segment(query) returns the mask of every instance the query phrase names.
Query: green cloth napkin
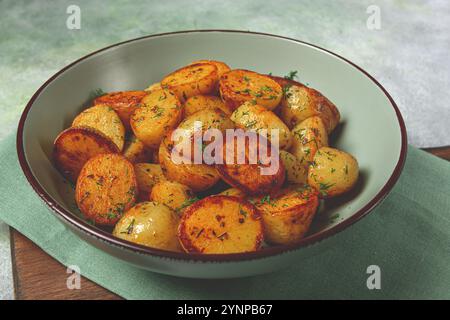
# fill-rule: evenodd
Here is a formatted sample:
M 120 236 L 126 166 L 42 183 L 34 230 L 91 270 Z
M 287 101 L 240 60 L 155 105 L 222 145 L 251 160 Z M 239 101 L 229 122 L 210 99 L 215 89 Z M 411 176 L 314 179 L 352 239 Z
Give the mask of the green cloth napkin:
M 29 238 L 49 254 L 65 265 L 78 265 L 84 276 L 125 298 L 132 299 L 366 299 L 450 299 L 450 164 L 410 146 L 404 172 L 389 197 L 371 214 L 343 232 L 325 241 L 330 241 L 326 247 L 318 243 L 315 257 L 297 263 L 284 270 L 266 275 L 248 278 L 227 280 L 201 280 L 185 279 L 156 274 L 133 267 L 98 250 L 78 238 L 53 215 L 28 184 L 18 164 L 14 137 L 12 136 L 0 143 L 0 164 L 1 168 L 0 191 L 0 218 Z M 381 270 L 381 290 L 369 290 L 365 284 L 369 276 L 366 272 L 369 265 L 378 265 Z

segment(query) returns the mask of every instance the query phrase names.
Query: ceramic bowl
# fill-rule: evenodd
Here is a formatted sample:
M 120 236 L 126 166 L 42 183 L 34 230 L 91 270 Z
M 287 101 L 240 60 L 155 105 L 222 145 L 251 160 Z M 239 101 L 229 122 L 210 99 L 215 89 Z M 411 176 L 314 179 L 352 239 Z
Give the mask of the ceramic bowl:
M 279 36 L 251 32 L 216 30 L 200 30 L 153 35 L 116 44 L 87 55 L 64 68 L 48 80 L 33 96 L 24 111 L 20 121 L 17 138 L 17 149 L 20 163 L 26 176 L 36 193 L 42 198 L 57 217 L 82 239 L 104 251 L 139 267 L 160 273 L 193 278 L 224 278 L 248 276 L 270 272 L 306 259 L 314 259 L 314 253 L 324 250 L 333 243 L 333 235 L 344 230 L 371 211 L 390 191 L 400 175 L 405 160 L 407 144 L 405 126 L 397 106 L 383 87 L 369 74 L 351 62 L 329 51 L 304 42 Z M 285 75 L 294 70 L 298 70 L 299 80 L 319 90 L 338 106 L 342 117 L 341 124 L 333 134 L 332 145 L 351 153 L 359 160 L 361 175 L 358 184 L 352 193 L 321 206 L 311 229 L 307 236 L 298 244 L 265 248 L 257 252 L 219 255 L 205 255 L 168 252 L 131 243 L 114 237 L 109 233 L 85 222 L 77 213 L 74 203 L 73 189 L 55 169 L 51 162 L 52 144 L 55 138 L 87 104 L 94 89 L 101 88 L 104 92 L 142 89 L 159 80 L 168 73 L 197 59 L 223 60 L 233 68 L 243 68 L 276 75 Z

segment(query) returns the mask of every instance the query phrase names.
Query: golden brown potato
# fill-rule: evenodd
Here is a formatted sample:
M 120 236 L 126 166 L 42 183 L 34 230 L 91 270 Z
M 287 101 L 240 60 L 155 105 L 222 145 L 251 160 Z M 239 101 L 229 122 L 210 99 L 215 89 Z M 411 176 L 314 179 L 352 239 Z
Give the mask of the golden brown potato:
M 131 135 L 126 139 L 123 154 L 127 159 L 133 163 L 146 162 L 151 162 L 153 159 L 153 154 L 152 150 L 148 148 L 139 140 L 133 135 Z
M 103 95 L 97 98 L 93 101 L 93 105 L 106 105 L 112 108 L 117 113 L 126 129 L 129 130 L 131 129 L 130 124 L 130 118 L 135 109 L 140 106 L 141 101 L 144 96 L 148 94 L 147 92 L 143 91 L 123 91 L 121 92 L 114 92 Z
M 85 217 L 97 224 L 104 225 L 113 225 L 122 217 L 123 213 L 133 206 L 136 200 L 137 194 L 137 185 L 136 178 L 133 166 L 126 158 L 119 154 L 102 154 L 89 159 L 83 167 L 77 180 L 75 195 L 78 207 Z
M 171 134 L 168 134 L 166 138 L 161 142 L 159 150 L 159 162 L 166 178 L 170 180 L 176 181 L 187 186 L 193 190 L 194 192 L 207 190 L 218 182 L 220 178 L 215 168 L 205 164 L 196 164 L 176 163 L 172 160 L 171 153 L 175 143 L 170 138 Z
M 119 117 L 115 111 L 110 107 L 106 105 L 96 105 L 87 109 L 82 112 L 73 120 L 72 127 L 90 127 L 95 129 L 101 132 L 117 145 L 118 149 L 122 152 L 125 138 L 125 129 Z
M 185 185 L 174 181 L 160 181 L 159 183 L 155 184 L 151 190 L 150 196 L 150 200 L 158 202 L 163 204 L 167 206 L 176 212 L 178 212 L 185 208 L 191 202 L 195 199 L 195 195 L 191 189 Z
M 246 198 L 247 195 L 242 191 L 236 188 L 229 188 L 218 194 L 221 195 L 228 196 L 232 196 L 236 197 L 240 199 L 242 199 Z
M 154 83 L 152 84 L 143 91 L 150 92 L 160 90 L 164 89 L 163 88 L 159 82 L 158 83 Z
M 280 159 L 283 164 L 285 168 L 286 174 L 286 181 L 290 183 L 297 184 L 303 184 L 307 182 L 307 172 L 308 174 L 307 166 L 303 164 L 297 157 L 287 151 L 281 150 L 280 153 Z
M 158 148 L 159 144 L 166 133 L 178 125 L 182 118 L 182 107 L 180 102 L 176 96 L 166 89 L 150 92 L 142 101 L 142 106 L 136 109 L 131 118 L 130 123 L 135 136 L 148 147 L 154 149 Z
M 352 155 L 334 148 L 326 147 L 322 147 L 315 154 L 313 162 L 309 168 L 308 175 L 308 183 L 319 191 L 320 196 L 324 198 L 337 196 L 350 190 L 356 184 L 359 174 L 359 168 L 357 160 Z
M 281 86 L 269 77 L 252 71 L 236 69 L 223 74 L 219 81 L 219 88 L 222 99 L 229 108 L 231 110 L 235 110 L 245 102 L 251 102 L 262 106 L 270 110 L 276 109 L 281 100 L 283 95 Z
M 219 97 L 213 96 L 199 95 L 188 98 L 184 104 L 184 112 L 186 117 L 187 117 L 201 110 L 210 109 L 215 109 L 217 108 L 223 111 L 227 116 L 231 115 L 232 111 L 228 109 L 228 108 Z
M 195 252 L 207 254 L 222 254 L 255 251 L 259 249 L 263 240 L 263 228 L 259 213 L 253 205 L 236 197 L 226 196 L 210 196 L 196 202 L 185 210 L 180 222 L 178 230 L 178 236 L 183 249 L 187 252 Z
M 98 130 L 88 127 L 72 127 L 62 131 L 54 141 L 53 158 L 56 168 L 68 179 L 73 182 L 76 182 L 78 176 L 84 164 L 91 158 L 97 155 L 107 153 L 119 153 L 120 151 L 115 143 Z
M 327 133 L 331 133 L 340 121 L 340 115 L 338 110 L 335 105 L 319 92 L 317 90 L 301 85 L 293 85 L 285 87 L 285 93 L 280 105 L 279 111 L 280 117 L 286 124 L 291 129 L 298 124 L 309 117 L 316 116 L 321 117 L 327 129 Z
M 218 77 L 220 78 L 223 74 L 231 70 L 229 66 L 223 62 L 214 60 L 198 60 L 191 63 L 192 64 L 196 64 L 201 63 L 212 64 L 216 66 L 217 68 Z
M 162 181 L 166 180 L 160 165 L 159 164 L 141 163 L 135 163 L 134 166 L 138 187 L 139 193 L 139 201 L 145 201 L 149 200 L 149 196 L 153 186 Z
M 206 63 L 198 63 L 186 66 L 175 71 L 163 78 L 161 82 L 161 86 L 174 92 L 181 101 L 186 101 L 189 97 L 197 95 L 206 95 L 214 93 L 218 80 L 218 72 L 217 68 L 214 64 Z
M 278 133 L 279 149 L 287 149 L 291 146 L 292 135 L 288 127 L 272 112 L 261 106 L 246 102 L 233 112 L 231 119 L 237 126 L 245 130 L 257 132 L 261 134 L 261 129 L 266 129 L 267 133 L 266 137 L 272 142 L 270 138 L 272 133 Z
M 265 237 L 266 241 L 275 244 L 289 244 L 298 242 L 305 234 L 308 230 L 319 205 L 317 191 L 306 185 L 302 186 L 292 187 L 281 190 L 274 198 L 267 196 L 254 203 L 261 213 L 263 220 Z
M 285 170 L 283 165 L 279 159 L 279 154 L 272 155 L 270 147 L 270 142 L 265 141 L 268 147 L 266 150 L 261 143 L 262 136 L 253 146 L 253 142 L 249 139 L 245 139 L 245 143 L 242 147 L 238 142 L 239 138 L 235 137 L 232 143 L 224 143 L 223 147 L 220 151 L 222 157 L 222 164 L 216 164 L 216 169 L 220 176 L 225 182 L 249 195 L 254 195 L 272 193 L 277 192 L 281 187 L 285 178 Z M 257 153 L 261 156 L 266 154 L 271 161 L 262 161 L 260 156 L 255 162 L 251 155 L 252 152 Z M 241 153 L 243 156 L 244 163 L 239 163 Z
M 292 131 L 293 135 L 292 145 L 290 150 L 292 154 L 298 158 L 303 165 L 307 165 L 311 163 L 315 154 L 320 147 L 328 146 L 328 135 L 324 124 L 321 117 L 315 116 L 306 119 L 294 127 Z
M 154 202 L 143 202 L 136 205 L 125 213 L 125 214 L 116 225 L 112 234 L 119 238 L 146 246 L 161 249 L 173 251 L 182 251 L 176 234 L 179 220 L 176 214 L 165 205 Z

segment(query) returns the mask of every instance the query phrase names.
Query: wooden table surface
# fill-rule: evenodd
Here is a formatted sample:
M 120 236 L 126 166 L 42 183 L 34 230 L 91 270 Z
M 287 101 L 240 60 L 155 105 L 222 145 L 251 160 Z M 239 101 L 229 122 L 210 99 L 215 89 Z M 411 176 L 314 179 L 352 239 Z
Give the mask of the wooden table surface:
M 11 242 L 13 261 L 13 273 L 16 299 L 122 299 L 118 296 L 81 276 L 81 289 L 77 290 L 71 290 L 67 289 L 66 283 L 68 275 L 65 267 L 43 251 L 28 239 L 17 231 L 11 228 Z M 439 157 L 450 160 L 450 147 L 426 149 L 425 150 Z

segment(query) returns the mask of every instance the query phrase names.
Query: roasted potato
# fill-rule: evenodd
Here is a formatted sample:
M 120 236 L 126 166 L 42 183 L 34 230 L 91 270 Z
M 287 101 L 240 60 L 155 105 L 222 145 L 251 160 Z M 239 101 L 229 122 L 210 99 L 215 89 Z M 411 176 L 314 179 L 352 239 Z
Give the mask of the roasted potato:
M 231 70 L 229 66 L 223 62 L 214 60 L 198 60 L 193 62 L 192 61 L 191 65 L 194 64 L 203 63 L 212 64 L 216 66 L 217 68 L 218 77 L 220 78 L 223 74 Z
M 91 158 L 97 155 L 107 153 L 119 153 L 120 151 L 116 144 L 98 130 L 88 127 L 72 127 L 61 132 L 55 140 L 53 151 L 53 160 L 56 167 L 64 176 L 72 182 L 76 182 L 78 176 L 84 164 Z
M 194 192 L 207 190 L 218 182 L 220 178 L 215 168 L 211 166 L 204 164 L 174 163 L 171 155 L 174 144 L 170 137 L 169 133 L 166 138 L 161 142 L 159 150 L 159 162 L 163 171 L 165 176 L 170 180 L 176 181 L 187 186 L 193 190 Z
M 303 186 L 291 187 L 281 190 L 274 198 L 267 196 L 254 203 L 261 213 L 263 219 L 265 238 L 267 242 L 274 244 L 289 244 L 298 242 L 308 230 L 319 205 L 319 202 L 316 190 L 304 184 Z
M 179 220 L 176 214 L 165 205 L 155 202 L 142 202 L 127 211 L 114 228 L 113 235 L 119 238 L 146 246 L 161 249 L 173 251 L 182 251 L 177 236 L 177 229 Z
M 134 166 L 138 187 L 139 193 L 139 200 L 144 201 L 148 201 L 150 193 L 154 185 L 162 181 L 166 180 L 160 165 L 159 164 L 141 163 L 135 163 Z
M 150 196 L 150 200 L 158 202 L 163 204 L 167 206 L 176 212 L 179 212 L 187 206 L 196 199 L 194 194 L 192 190 L 187 186 L 177 182 L 173 181 L 169 181 L 161 181 L 153 186 L 151 190 Z
M 154 83 L 152 84 L 143 91 L 150 92 L 160 90 L 164 89 L 163 88 L 159 82 L 158 83 Z
M 313 162 L 309 168 L 308 173 L 308 183 L 319 191 L 320 196 L 324 198 L 333 197 L 344 193 L 350 190 L 354 186 L 358 179 L 359 173 L 359 168 L 357 160 L 352 155 L 334 148 L 326 147 L 322 147 L 315 154 Z
M 262 106 L 270 110 L 276 109 L 281 100 L 283 95 L 281 86 L 269 77 L 252 71 L 236 69 L 238 70 L 232 70 L 222 75 L 219 82 L 219 89 L 222 99 L 229 108 L 229 109 L 234 111 L 245 102 L 251 102 Z
M 151 92 L 142 99 L 142 106 L 136 109 L 131 117 L 130 122 L 133 131 L 136 137 L 146 145 L 147 147 L 157 149 L 164 135 L 169 131 L 178 125 L 182 118 L 182 106 L 178 98 L 171 92 L 165 89 Z
M 117 113 L 126 129 L 129 130 L 131 129 L 130 124 L 130 118 L 135 109 L 140 106 L 141 101 L 144 96 L 148 94 L 147 92 L 143 91 L 122 91 L 120 92 L 114 92 L 103 95 L 95 99 L 93 102 L 94 105 L 106 105 L 112 108 Z
M 183 249 L 187 252 L 198 252 L 208 254 L 232 253 L 256 251 L 260 248 L 263 240 L 263 228 L 259 213 L 253 205 L 236 197 L 226 196 L 210 196 L 196 202 L 185 210 L 181 219 L 178 231 L 178 236 Z
M 236 197 L 240 199 L 244 199 L 246 196 L 246 194 L 242 191 L 236 188 L 230 188 L 225 190 L 218 194 L 221 195 L 228 196 L 232 196 Z
M 163 78 L 161 82 L 161 86 L 174 92 L 181 101 L 186 101 L 189 97 L 197 95 L 204 95 L 213 94 L 218 82 L 218 69 L 214 64 L 206 63 L 199 63 L 186 66 L 175 71 Z
M 127 159 L 133 163 L 146 162 L 151 162 L 153 159 L 153 154 L 152 150 L 147 147 L 139 140 L 133 135 L 128 136 L 126 139 L 123 154 Z
M 293 136 L 292 145 L 290 149 L 291 153 L 297 157 L 303 165 L 309 165 L 312 161 L 314 156 L 318 149 L 324 146 L 328 146 L 328 135 L 324 124 L 321 117 L 314 116 L 306 119 L 292 129 Z
M 133 206 L 136 200 L 138 190 L 137 185 L 136 177 L 133 166 L 125 157 L 119 154 L 102 154 L 89 159 L 83 167 L 77 180 L 75 194 L 77 206 L 87 219 L 92 221 L 96 224 L 105 225 L 113 225 L 122 217 L 123 213 Z
M 308 174 L 307 166 L 303 164 L 297 157 L 287 151 L 281 150 L 280 153 L 280 159 L 285 169 L 286 173 L 286 181 L 293 184 L 302 184 L 307 182 L 307 172 Z
M 122 152 L 125 138 L 125 129 L 120 118 L 114 110 L 114 109 L 106 105 L 96 105 L 85 110 L 75 117 L 72 123 L 72 127 L 90 127 L 95 129 L 101 132 L 117 145 L 118 149 Z
M 285 178 L 285 170 L 283 165 L 279 159 L 279 153 L 272 154 L 270 146 L 270 142 L 266 141 L 260 136 L 256 142 L 245 138 L 245 142 L 239 143 L 239 137 L 235 137 L 232 142 L 225 142 L 222 148 L 219 152 L 222 157 L 221 163 L 215 165 L 220 176 L 225 182 L 249 195 L 254 195 L 272 193 L 277 192 L 281 187 Z M 257 160 L 251 155 L 258 155 Z M 243 159 L 238 159 L 242 156 Z
M 292 85 L 285 87 L 284 91 L 285 93 L 280 105 L 279 111 L 280 117 L 286 124 L 291 129 L 301 122 L 310 117 L 315 116 L 321 117 L 324 123 L 328 133 L 331 133 L 340 121 L 340 114 L 335 105 L 319 92 L 317 90 L 301 85 Z
M 236 125 L 236 126 L 246 130 L 261 133 L 261 129 L 267 129 L 267 138 L 272 142 L 270 138 L 272 132 L 278 134 L 279 149 L 287 149 L 291 146 L 292 135 L 288 127 L 272 112 L 261 106 L 246 102 L 233 112 L 231 119 Z
M 231 115 L 232 111 L 228 109 L 228 108 L 220 98 L 215 96 L 197 95 L 188 98 L 184 104 L 184 112 L 186 117 L 191 115 L 201 110 L 210 109 L 215 109 L 217 108 L 223 111 L 227 116 Z

